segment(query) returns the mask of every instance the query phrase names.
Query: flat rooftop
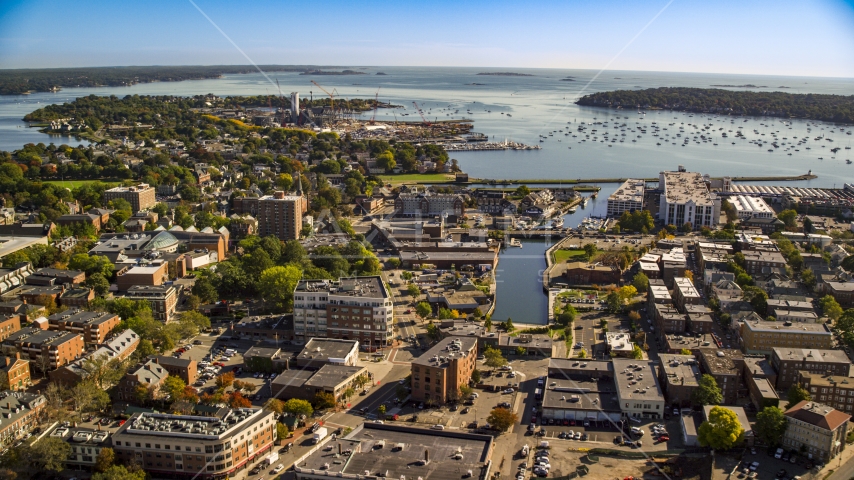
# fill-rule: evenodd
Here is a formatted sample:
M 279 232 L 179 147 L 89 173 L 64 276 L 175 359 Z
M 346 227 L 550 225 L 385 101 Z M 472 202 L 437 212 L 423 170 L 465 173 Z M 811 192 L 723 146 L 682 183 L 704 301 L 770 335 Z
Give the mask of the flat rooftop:
M 667 383 L 688 386 L 699 386 L 698 381 L 700 376 L 698 360 L 692 355 L 660 354 L 661 367 L 663 371 Z
M 629 359 L 618 359 L 616 358 L 612 360 L 616 385 L 622 399 L 660 401 L 664 400 L 662 392 L 659 385 L 654 362 L 649 361 Z
M 477 348 L 477 339 L 472 337 L 451 336 L 443 339 L 419 357 L 411 362 L 414 365 L 419 365 L 437 368 L 447 366 L 450 359 L 457 358 L 461 358 L 476 352 Z
M 713 205 L 712 195 L 709 191 L 700 173 L 691 172 L 665 171 L 660 173 L 661 178 L 665 182 L 659 187 L 664 189 L 665 195 L 668 203 L 686 203 L 692 199 L 695 205 L 706 206 Z
M 699 348 L 700 355 L 705 365 L 711 374 L 736 374 L 741 368 L 741 361 L 744 359 L 741 350 L 731 349 Z
M 830 336 L 832 333 L 827 325 L 822 323 L 789 322 L 773 321 L 764 321 L 748 321 L 744 322 L 744 327 L 752 331 L 760 332 L 779 333 L 798 333 L 805 334 L 826 335 Z
M 84 325 L 85 324 L 98 325 L 111 320 L 117 317 L 115 314 L 103 312 L 93 312 L 76 309 L 71 309 L 49 316 L 48 320 L 52 322 L 66 322 Z
M 783 361 L 801 361 L 805 360 L 812 363 L 824 362 L 829 363 L 852 363 L 843 350 L 821 349 L 791 348 L 781 347 L 772 348 L 773 357 L 776 357 Z
M 330 359 L 344 359 L 354 348 L 358 349 L 358 341 L 354 340 L 324 339 L 326 338 L 311 338 L 299 354 L 298 358 L 302 360 L 323 361 L 327 361 Z
M 474 479 L 479 478 L 486 462 L 490 459 L 494 437 L 446 430 L 442 431 L 394 425 L 372 424 L 362 424 L 343 439 L 331 440 L 323 447 L 297 460 L 294 464 L 297 478 L 302 474 L 311 475 L 313 470 L 331 477 L 355 478 L 360 476 L 430 480 L 459 480 L 470 469 Z M 429 456 L 429 461 L 424 463 L 425 455 Z M 339 455 L 339 449 L 345 454 Z M 459 459 L 454 458 L 459 452 Z
M 608 197 L 608 201 L 628 201 L 642 203 L 643 201 L 645 185 L 645 181 L 636 179 L 627 179 L 615 192 Z
M 387 298 L 388 294 L 380 277 L 378 276 L 367 276 L 363 277 L 358 277 L 342 278 L 337 281 L 323 280 L 301 280 L 297 285 L 295 293 L 308 292 L 326 292 L 332 295 L 341 296 L 349 296 L 363 298 Z
M 134 416 L 130 419 L 117 431 L 115 435 L 124 434 L 149 435 L 165 437 L 184 438 L 215 439 L 246 428 L 251 424 L 266 416 L 264 411 L 259 408 L 243 408 L 239 409 L 223 409 L 222 416 L 198 416 L 151 413 L 141 413 Z M 267 413 L 272 415 L 272 411 Z
M 614 383 L 611 378 L 593 379 L 572 379 L 559 374 L 548 376 L 543 394 L 543 408 L 600 411 L 613 412 L 620 411 L 619 403 Z
M 365 367 L 325 364 L 317 371 L 303 385 L 318 388 L 333 388 L 353 377 L 363 372 L 367 371 Z

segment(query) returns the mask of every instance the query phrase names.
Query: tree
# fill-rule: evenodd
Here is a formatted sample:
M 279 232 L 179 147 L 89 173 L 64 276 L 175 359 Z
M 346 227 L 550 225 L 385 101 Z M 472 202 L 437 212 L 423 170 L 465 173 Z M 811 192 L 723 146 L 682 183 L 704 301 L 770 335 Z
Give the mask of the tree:
M 592 259 L 596 254 L 598 251 L 597 245 L 593 243 L 589 243 L 582 246 L 588 261 L 592 260 Z
M 785 408 L 788 409 L 792 407 L 798 403 L 802 401 L 807 401 L 811 400 L 811 396 L 809 392 L 798 384 L 793 384 L 790 388 L 787 393 L 787 398 L 788 402 Z
M 331 408 L 334 408 L 336 404 L 336 400 L 333 394 L 324 391 L 320 391 L 316 393 L 314 398 L 313 403 L 315 409 L 320 410 Z
M 797 219 L 798 215 L 797 211 L 791 209 L 787 209 L 789 210 L 784 210 L 777 215 L 778 219 L 784 222 L 786 227 L 795 227 L 797 224 Z
M 492 328 L 492 322 L 490 317 L 488 316 L 487 316 L 484 321 L 484 325 L 483 323 L 484 329 L 488 332 L 490 332 Z
M 692 394 L 691 399 L 693 404 L 698 405 L 719 405 L 723 400 L 722 393 L 714 377 L 704 373 L 700 378 L 698 383 L 698 387 Z
M 814 273 L 810 269 L 806 269 L 801 272 L 801 280 L 805 287 L 810 291 L 814 289 L 817 283 L 817 279 Z
M 390 151 L 386 151 L 376 156 L 377 166 L 387 171 L 391 171 L 396 165 L 396 161 L 394 159 L 394 154 Z
M 199 330 L 204 330 L 210 328 L 211 326 L 210 318 L 199 312 L 195 311 L 187 311 L 180 314 L 178 318 L 178 322 L 192 326 Z
M 622 287 L 618 290 L 619 298 L 624 302 L 632 298 L 637 295 L 637 289 L 632 285 L 627 285 Z
M 501 324 L 502 328 L 507 332 L 513 332 L 515 329 L 511 318 L 508 317 L 506 321 Z
M 128 470 L 128 468 L 123 465 L 114 465 L 102 473 L 96 473 L 92 476 L 92 480 L 146 480 L 147 476 L 144 470 Z
M 381 404 L 377 409 L 379 415 L 383 417 L 385 416 L 387 410 L 385 405 L 383 404 Z
M 186 386 L 187 386 L 183 379 L 177 376 L 169 375 L 164 381 L 163 385 L 161 387 L 161 391 L 168 395 L 172 402 L 179 399 L 183 393 Z
M 201 277 L 197 278 L 195 283 L 191 290 L 193 295 L 197 296 L 204 303 L 215 303 L 219 298 L 217 291 L 210 279 L 204 276 Z
M 286 439 L 289 433 L 287 426 L 279 422 L 276 423 L 277 438 L 278 440 L 282 440 Z
M 557 322 L 560 326 L 566 327 L 570 326 L 574 321 L 577 315 L 577 310 L 571 305 L 567 305 L 558 317 Z
M 680 352 L 681 355 L 692 355 L 692 352 L 688 349 L 683 348 Z
M 635 344 L 633 345 L 632 354 L 632 358 L 635 359 L 639 360 L 643 359 L 643 351 L 640 347 L 639 345 Z
M 112 466 L 115 459 L 115 453 L 113 449 L 108 447 L 102 447 L 96 459 L 95 470 L 97 472 L 105 472 Z
M 823 314 L 829 318 L 833 321 L 837 321 L 843 313 L 843 309 L 833 296 L 829 295 L 826 295 L 819 300 L 819 306 Z
M 647 292 L 649 285 L 649 279 L 647 275 L 642 272 L 639 272 L 633 277 L 632 284 L 638 292 Z
M 528 186 L 524 185 L 520 185 L 515 191 L 515 195 L 521 198 L 522 198 L 530 194 L 530 189 Z
M 514 425 L 518 419 L 517 415 L 509 409 L 499 407 L 492 410 L 487 418 L 488 423 L 499 431 L 506 431 Z
M 71 452 L 71 448 L 69 444 L 61 439 L 53 437 L 45 437 L 27 448 L 25 458 L 27 458 L 31 468 L 38 472 L 42 472 L 49 471 L 58 473 L 62 471 L 64 463 Z
M 508 362 L 502 355 L 500 350 L 487 346 L 483 353 L 485 360 L 484 364 L 489 367 L 493 368 L 499 368 L 505 366 Z
M 693 283 L 694 280 L 694 276 L 692 271 L 690 270 L 685 270 L 683 274 L 685 278 L 687 278 Z
M 698 429 L 698 434 L 697 436 L 699 444 L 703 446 L 708 446 L 716 450 L 727 450 L 739 444 L 743 441 L 744 429 L 741 425 L 735 412 L 729 409 L 715 406 L 710 410 L 708 420 L 702 423 Z
M 97 272 L 90 276 L 86 280 L 86 285 L 92 288 L 98 296 L 103 296 L 107 294 L 109 290 L 110 284 L 106 277 L 100 272 Z
M 472 382 L 476 385 L 480 383 L 481 379 L 481 374 L 479 370 L 475 369 L 476 370 L 473 370 L 471 378 Z
M 147 477 L 145 471 L 141 469 L 134 469 L 128 470 L 128 468 L 123 465 L 114 465 L 102 473 L 96 473 L 92 476 L 92 480 L 146 480 Z
M 84 253 L 80 253 L 72 256 L 68 263 L 68 268 L 74 270 L 81 270 L 85 272 L 87 277 L 96 273 L 99 273 L 106 278 L 111 278 L 114 267 L 106 256 L 93 255 L 93 256 Z
M 278 416 L 282 414 L 285 410 L 285 402 L 275 398 L 270 398 L 263 407 L 273 412 Z
M 423 319 L 427 318 L 432 312 L 432 309 L 429 303 L 425 302 L 420 302 L 415 306 L 415 311 L 418 316 Z
M 578 358 L 583 359 L 587 358 L 587 353 L 585 349 L 581 349 L 578 353 L 577 356 Z
M 407 287 L 407 291 L 408 295 L 414 298 L 416 298 L 421 295 L 421 291 L 420 289 L 417 285 L 413 284 L 409 284 Z
M 298 266 L 291 265 L 273 267 L 265 270 L 261 273 L 258 288 L 265 301 L 269 301 L 276 305 L 278 308 L 286 310 L 290 308 L 294 289 L 299 281 L 302 277 L 302 271 Z
M 621 311 L 623 307 L 623 300 L 617 292 L 612 292 L 607 295 L 605 300 L 608 311 L 612 313 L 617 313 Z
M 787 420 L 782 410 L 774 406 L 768 406 L 758 413 L 755 428 L 758 437 L 764 441 L 767 445 L 774 446 L 779 444 L 786 430 Z
M 215 382 L 218 389 L 226 389 L 234 384 L 235 375 L 231 372 L 226 372 L 216 377 Z
M 755 311 L 761 315 L 764 315 L 767 310 L 767 303 L 768 295 L 766 291 L 759 287 L 753 286 L 743 287 L 743 296 L 744 300 L 749 302 L 753 307 Z
M 637 311 L 633 310 L 629 312 L 628 317 L 631 322 L 636 324 L 636 323 L 640 321 L 641 317 L 639 313 Z
M 284 407 L 284 411 L 289 414 L 297 416 L 305 415 L 306 417 L 311 416 L 314 410 L 310 402 L 301 399 L 291 398 L 285 402 Z

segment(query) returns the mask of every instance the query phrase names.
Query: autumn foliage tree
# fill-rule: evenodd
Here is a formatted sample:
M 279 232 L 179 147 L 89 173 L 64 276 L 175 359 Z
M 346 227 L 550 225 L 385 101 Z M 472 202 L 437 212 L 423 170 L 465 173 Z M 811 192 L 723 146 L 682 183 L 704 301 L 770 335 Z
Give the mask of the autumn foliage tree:
M 487 419 L 488 423 L 500 431 L 506 431 L 515 424 L 518 419 L 517 414 L 510 410 L 502 407 L 498 407 L 493 409 Z

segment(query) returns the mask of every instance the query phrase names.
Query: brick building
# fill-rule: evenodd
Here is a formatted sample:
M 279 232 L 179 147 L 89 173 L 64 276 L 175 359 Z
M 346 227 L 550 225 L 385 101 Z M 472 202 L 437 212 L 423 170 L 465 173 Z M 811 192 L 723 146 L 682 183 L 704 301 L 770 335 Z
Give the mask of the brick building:
M 71 309 L 49 316 L 47 326 L 49 330 L 56 331 L 64 331 L 76 333 L 82 335 L 87 345 L 99 344 L 105 342 L 113 330 L 118 326 L 121 321 L 118 315 L 102 312 L 93 312 L 76 309 Z
M 126 187 L 117 187 L 104 191 L 104 202 L 109 202 L 116 199 L 123 199 L 129 202 L 133 213 L 148 209 L 152 207 L 156 204 L 155 189 L 147 184 L 143 183 L 136 186 Z
M 476 365 L 477 349 L 477 339 L 469 337 L 447 337 L 436 344 L 411 363 L 411 396 L 412 400 L 436 405 L 459 399 L 459 390 L 461 386 L 468 385 Z

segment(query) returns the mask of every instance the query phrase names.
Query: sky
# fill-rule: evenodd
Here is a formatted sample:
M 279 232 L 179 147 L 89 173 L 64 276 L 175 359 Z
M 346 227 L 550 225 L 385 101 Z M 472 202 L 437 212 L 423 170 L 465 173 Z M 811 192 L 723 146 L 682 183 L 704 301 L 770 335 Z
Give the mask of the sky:
M 241 1 L 201 0 L 76 1 L 0 0 L 0 68 L 25 68 L 136 65 L 243 65 L 250 64 L 366 66 L 452 66 L 518 68 L 565 68 L 815 76 L 854 78 L 854 0 L 645 0 L 484 1 L 480 0 L 393 1 L 389 0 L 304 2 L 256 0 Z

